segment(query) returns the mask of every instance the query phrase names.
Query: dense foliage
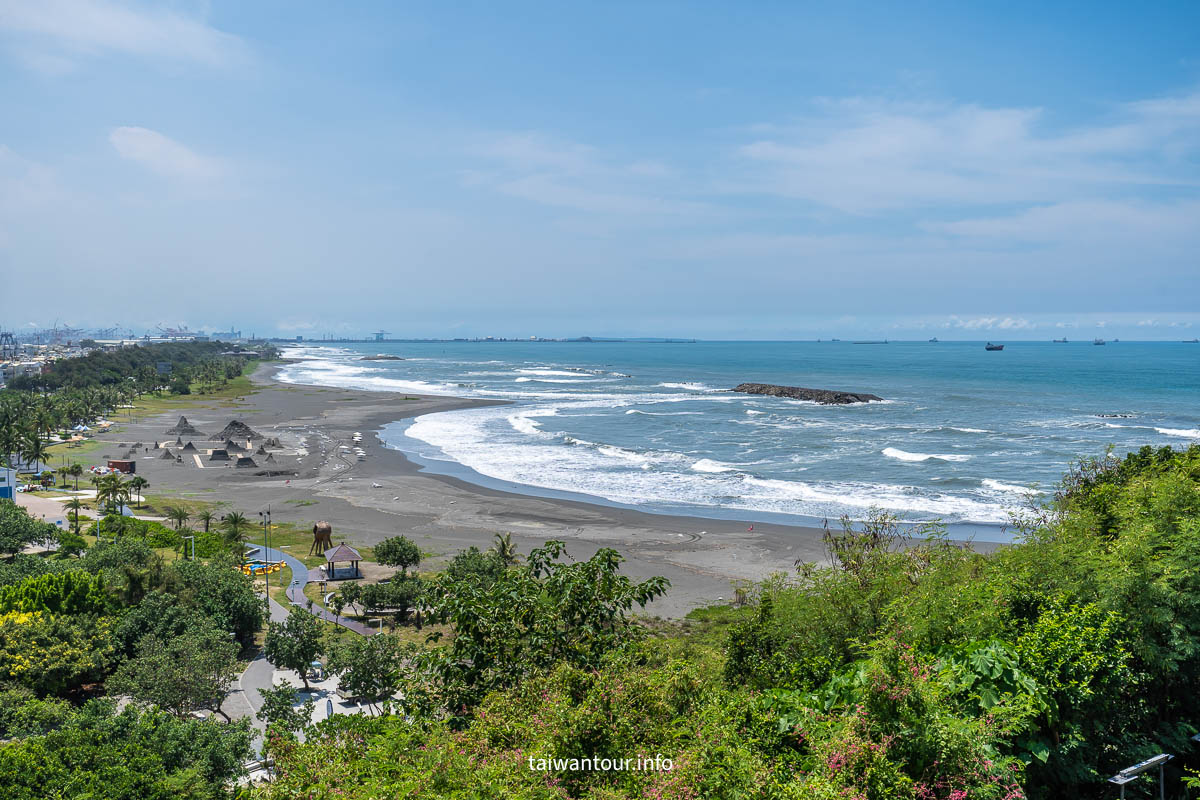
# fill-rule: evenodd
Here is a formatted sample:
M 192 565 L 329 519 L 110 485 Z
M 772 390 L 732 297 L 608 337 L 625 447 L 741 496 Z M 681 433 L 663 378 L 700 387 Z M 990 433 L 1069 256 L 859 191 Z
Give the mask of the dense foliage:
M 239 669 L 238 653 L 260 628 L 264 611 L 261 599 L 232 557 L 224 553 L 207 562 L 165 562 L 144 539 L 154 539 L 155 523 L 130 522 L 124 535 L 94 543 L 79 559 L 17 555 L 0 564 L 0 741 L 0 764 L 0 784 L 4 798 L 63 797 L 118 798 L 169 797 L 213 798 L 229 796 L 230 783 L 249 754 L 249 725 L 194 719 L 194 711 L 217 712 Z M 10 504 L 0 519 L 18 531 L 31 529 L 26 511 Z M 105 692 L 134 701 L 118 715 L 112 702 L 95 698 Z
M 65 388 L 80 389 L 121 384 L 132 378 L 142 383 L 157 386 L 166 385 L 172 375 L 187 374 L 189 370 L 199 372 L 200 365 L 221 362 L 227 377 L 231 378 L 241 374 L 246 358 L 242 356 L 222 356 L 225 352 L 240 349 L 235 345 L 219 342 L 179 342 L 149 344 L 112 350 L 94 350 L 83 356 L 55 361 L 42 374 L 21 376 L 13 380 L 10 388 L 17 390 L 47 391 Z M 162 362 L 170 365 L 169 375 L 160 375 L 157 367 Z
M 60 725 L 47 732 L 0 745 L 0 781 L 6 800 L 32 800 L 44 798 L 88 798 L 92 800 L 212 800 L 229 795 L 225 784 L 241 772 L 241 764 L 250 751 L 249 721 L 223 725 L 210 720 L 180 720 L 164 712 L 127 707 L 118 714 L 112 700 L 93 700 L 77 711 L 67 714 Z

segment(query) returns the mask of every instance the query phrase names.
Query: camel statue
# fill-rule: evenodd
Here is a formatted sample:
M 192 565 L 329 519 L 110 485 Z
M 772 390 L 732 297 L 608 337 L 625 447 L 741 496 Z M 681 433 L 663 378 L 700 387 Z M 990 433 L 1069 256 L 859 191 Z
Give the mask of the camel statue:
M 332 543 L 331 539 L 332 531 L 332 527 L 330 523 L 325 521 L 318 521 L 312 528 L 314 539 L 308 555 L 313 555 L 316 553 L 323 553 L 328 549 L 332 548 Z

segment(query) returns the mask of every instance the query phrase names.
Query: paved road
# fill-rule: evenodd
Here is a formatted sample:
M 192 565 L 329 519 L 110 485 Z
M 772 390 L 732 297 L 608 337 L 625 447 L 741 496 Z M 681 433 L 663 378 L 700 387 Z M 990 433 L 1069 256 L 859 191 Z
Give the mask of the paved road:
M 276 669 L 266 660 L 265 656 L 261 655 L 249 664 L 238 680 L 236 689 L 227 697 L 222 707 L 231 718 L 250 717 L 255 728 L 261 731 L 265 726 L 254 717 L 263 704 L 261 691 L 272 686 Z M 304 594 L 304 589 L 310 578 L 310 572 L 300 559 L 282 550 L 257 546 L 248 546 L 248 555 L 263 560 L 285 562 L 292 572 L 292 579 L 287 589 L 287 594 L 292 603 L 307 608 L 308 599 Z M 314 605 L 309 611 L 320 618 L 340 625 L 363 635 L 374 635 L 377 631 L 352 620 L 336 617 L 322 607 Z M 290 610 L 269 598 L 269 617 L 271 622 L 284 622 Z

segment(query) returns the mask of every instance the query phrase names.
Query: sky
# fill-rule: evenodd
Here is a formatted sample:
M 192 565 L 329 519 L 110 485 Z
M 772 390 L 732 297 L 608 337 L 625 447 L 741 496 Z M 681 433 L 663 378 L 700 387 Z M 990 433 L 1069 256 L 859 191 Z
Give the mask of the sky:
M 0 0 L 0 328 L 20 330 L 57 324 L 151 329 L 158 325 L 288 336 L 355 336 L 383 328 L 394 336 L 677 336 L 738 339 L 890 336 L 894 338 L 1039 339 L 1100 336 L 1167 340 L 1200 336 L 1200 9 L 1196 2 L 652 2 L 405 2 Z

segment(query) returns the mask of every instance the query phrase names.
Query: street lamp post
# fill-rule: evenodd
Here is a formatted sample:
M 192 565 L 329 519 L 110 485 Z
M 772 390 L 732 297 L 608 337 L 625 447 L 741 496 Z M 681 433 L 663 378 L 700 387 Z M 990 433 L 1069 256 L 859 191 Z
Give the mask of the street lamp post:
M 264 573 L 266 589 L 266 594 L 269 602 L 270 597 L 269 588 L 270 562 L 267 560 L 269 548 L 269 532 L 271 521 L 271 515 L 270 504 L 267 509 L 259 512 L 264 538 L 264 561 L 266 565 Z

